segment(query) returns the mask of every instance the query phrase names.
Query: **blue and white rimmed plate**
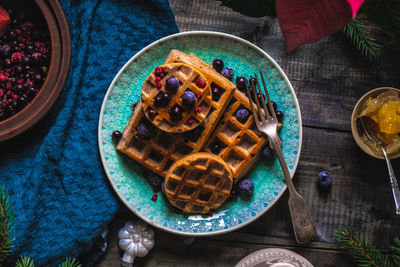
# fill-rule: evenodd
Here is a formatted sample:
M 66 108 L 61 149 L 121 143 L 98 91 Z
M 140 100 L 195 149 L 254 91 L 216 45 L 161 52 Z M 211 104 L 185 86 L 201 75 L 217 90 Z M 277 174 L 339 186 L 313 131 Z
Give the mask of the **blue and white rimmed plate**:
M 187 53 L 194 53 L 206 62 L 211 63 L 214 58 L 220 58 L 225 62 L 225 66 L 230 67 L 235 71 L 235 79 L 237 75 L 248 77 L 262 70 L 267 81 L 270 95 L 284 114 L 283 126 L 280 131 L 283 152 L 292 177 L 296 169 L 300 156 L 302 137 L 301 116 L 297 99 L 293 89 L 288 79 L 276 62 L 265 52 L 249 42 L 237 37 L 221 33 L 200 31 L 202 32 L 187 32 L 175 34 L 156 41 L 143 49 L 129 60 L 118 73 L 112 82 L 107 92 L 101 108 L 98 132 L 99 148 L 104 168 L 110 182 L 117 194 L 130 210 L 149 224 L 169 232 L 184 235 L 213 235 L 223 233 L 237 229 L 253 221 L 262 215 L 276 202 L 286 189 L 283 173 L 277 160 L 272 163 L 260 162 L 249 177 L 255 185 L 254 193 L 251 198 L 243 198 L 224 204 L 211 216 L 177 214 L 165 196 L 160 193 L 157 201 L 150 200 L 153 194 L 153 189 L 143 176 L 145 168 L 127 156 L 117 151 L 111 137 L 113 130 L 122 130 L 129 120 L 131 113 L 131 104 L 136 102 L 140 99 L 142 85 L 149 73 L 163 62 L 172 49 L 177 49 Z

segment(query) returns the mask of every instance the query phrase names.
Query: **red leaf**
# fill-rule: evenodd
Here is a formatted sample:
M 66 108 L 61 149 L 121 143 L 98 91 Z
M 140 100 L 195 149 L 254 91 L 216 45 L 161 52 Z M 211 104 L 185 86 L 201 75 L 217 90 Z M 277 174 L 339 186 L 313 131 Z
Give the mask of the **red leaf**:
M 352 11 L 347 1 L 348 0 L 276 0 L 276 7 L 277 15 L 286 43 L 286 49 L 288 53 L 292 52 L 296 48 L 304 44 L 316 42 L 323 38 L 344 28 L 344 27 L 350 20 L 352 16 Z
M 5 33 L 8 25 L 10 21 L 10 19 L 9 15 L 6 10 L 4 10 L 0 5 L 0 37 Z
M 356 15 L 360 7 L 365 0 L 347 0 L 351 8 L 352 12 L 353 18 L 357 16 Z

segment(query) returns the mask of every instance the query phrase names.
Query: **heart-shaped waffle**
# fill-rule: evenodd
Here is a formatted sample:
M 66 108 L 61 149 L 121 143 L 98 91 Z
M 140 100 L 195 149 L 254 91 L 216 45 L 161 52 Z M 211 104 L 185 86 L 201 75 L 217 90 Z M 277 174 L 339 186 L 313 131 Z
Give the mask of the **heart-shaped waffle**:
M 185 132 L 193 129 L 199 125 L 207 116 L 211 108 L 211 103 L 212 99 L 210 85 L 204 75 L 195 68 L 189 65 L 181 63 L 169 63 L 158 67 L 148 76 L 142 87 L 142 100 L 145 116 L 158 128 L 169 133 Z M 183 94 L 190 97 L 190 102 L 183 99 Z
M 165 180 L 165 192 L 171 204 L 187 213 L 208 213 L 211 209 L 215 209 L 221 206 L 229 196 L 233 183 L 233 175 L 231 170 L 227 163 L 219 157 L 213 154 L 206 152 L 199 152 L 185 156 L 176 162 L 170 167 Z

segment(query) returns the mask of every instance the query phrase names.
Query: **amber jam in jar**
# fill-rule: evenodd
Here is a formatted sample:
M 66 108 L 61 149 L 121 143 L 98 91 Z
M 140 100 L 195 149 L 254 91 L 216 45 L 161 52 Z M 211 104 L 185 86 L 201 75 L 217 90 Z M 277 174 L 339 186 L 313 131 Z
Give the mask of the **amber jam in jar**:
M 396 153 L 400 150 L 400 95 L 398 91 L 390 90 L 379 94 L 376 98 L 369 97 L 364 103 L 359 117 L 367 116 L 376 122 L 376 130 L 378 138 L 383 142 L 389 155 Z M 364 135 L 361 140 L 378 156 L 383 156 L 382 152 L 378 144 L 370 140 Z

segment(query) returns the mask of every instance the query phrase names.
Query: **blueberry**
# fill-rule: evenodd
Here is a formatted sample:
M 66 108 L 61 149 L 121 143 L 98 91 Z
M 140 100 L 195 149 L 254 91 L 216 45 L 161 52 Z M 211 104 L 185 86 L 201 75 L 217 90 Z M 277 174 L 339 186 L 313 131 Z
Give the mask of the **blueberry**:
M 232 69 L 228 67 L 227 67 L 223 69 L 221 73 L 223 76 L 230 80 L 232 80 L 234 76 L 234 72 L 233 69 Z
M 250 195 L 253 194 L 254 188 L 254 184 L 248 179 L 244 179 L 240 181 L 238 185 L 240 192 L 246 194 L 246 195 Z
M 164 178 L 159 175 L 155 173 L 152 172 L 146 177 L 148 181 L 153 187 L 160 186 L 163 182 Z
M 244 123 L 246 122 L 250 114 L 248 110 L 244 108 L 237 110 L 235 117 L 236 115 L 236 118 L 239 122 Z
M 218 155 L 221 149 L 221 145 L 217 142 L 215 142 L 211 144 L 210 148 L 211 152 L 217 155 Z
M 327 171 L 323 171 L 319 173 L 317 178 L 318 184 L 321 189 L 329 189 L 331 187 L 332 183 L 332 175 Z
M 257 80 L 253 77 L 252 76 L 249 80 L 249 86 L 253 86 L 253 83 L 255 87 L 257 84 Z
M 247 79 L 243 77 L 238 76 L 236 79 L 236 84 L 237 88 L 241 91 L 245 91 L 246 89 L 246 87 Z
M 113 131 L 112 136 L 113 141 L 117 142 L 121 139 L 122 135 L 122 134 L 121 132 L 116 130 L 117 131 Z
M 224 66 L 224 62 L 220 59 L 213 59 L 213 67 L 216 71 L 221 72 L 221 70 L 222 70 Z
M 278 110 L 277 112 L 276 110 L 276 115 L 279 122 L 282 122 L 283 120 L 284 115 L 282 111 Z
M 189 91 L 185 91 L 181 96 L 182 102 L 183 105 L 187 107 L 194 107 L 194 106 L 196 102 L 196 96 L 193 92 Z
M 166 194 L 165 189 L 165 184 L 163 181 L 161 185 L 161 190 L 164 195 Z
M 169 113 L 168 111 L 170 117 L 172 121 L 180 121 L 182 118 L 182 112 L 183 112 L 181 107 L 177 105 L 174 105 L 169 111 Z
M 174 76 L 169 77 L 166 81 L 166 90 L 170 91 L 171 92 L 176 92 L 180 85 L 179 79 Z
M 230 192 L 230 196 L 228 197 L 226 201 L 229 202 L 234 200 L 238 198 L 239 194 L 239 188 L 238 190 L 237 185 L 234 185 L 231 190 Z
M 154 106 L 158 108 L 163 107 L 161 108 L 168 106 L 168 105 L 171 100 L 171 98 L 169 94 L 165 92 L 161 92 L 161 91 L 153 98 L 154 102 Z
M 263 150 L 262 151 L 262 155 L 264 159 L 270 161 L 274 159 L 275 157 L 275 151 L 267 144 Z
M 154 132 L 153 125 L 145 121 L 144 121 L 140 123 L 139 124 L 137 127 L 137 133 L 139 137 L 145 140 L 147 140 L 151 138 Z

